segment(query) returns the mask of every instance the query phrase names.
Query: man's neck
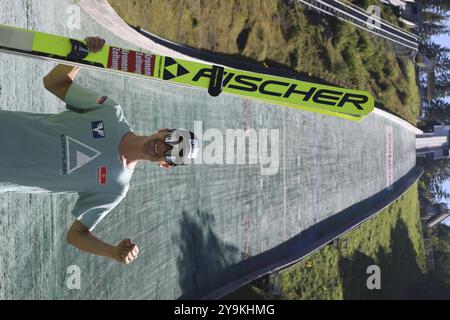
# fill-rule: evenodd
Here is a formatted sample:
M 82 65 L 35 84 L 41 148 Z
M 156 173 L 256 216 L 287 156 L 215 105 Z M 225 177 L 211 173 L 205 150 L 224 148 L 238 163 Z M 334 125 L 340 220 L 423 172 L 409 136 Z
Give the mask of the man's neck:
M 127 133 L 122 139 L 120 143 L 119 150 L 119 156 L 123 164 L 129 169 L 133 169 L 140 160 L 148 160 L 148 157 L 143 153 L 144 147 L 144 143 L 147 137 L 143 136 L 137 136 L 132 132 Z

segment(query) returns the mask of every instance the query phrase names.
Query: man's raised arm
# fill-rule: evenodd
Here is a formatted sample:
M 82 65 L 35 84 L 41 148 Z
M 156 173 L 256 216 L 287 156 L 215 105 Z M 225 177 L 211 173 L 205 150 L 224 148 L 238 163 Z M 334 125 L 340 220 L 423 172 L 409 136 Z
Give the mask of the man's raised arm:
M 63 101 L 70 86 L 79 72 L 80 67 L 60 64 L 53 69 L 43 78 L 44 86 L 47 90 L 55 95 Z M 98 37 L 89 37 L 85 39 L 89 51 L 94 53 L 99 51 L 104 47 L 105 41 Z

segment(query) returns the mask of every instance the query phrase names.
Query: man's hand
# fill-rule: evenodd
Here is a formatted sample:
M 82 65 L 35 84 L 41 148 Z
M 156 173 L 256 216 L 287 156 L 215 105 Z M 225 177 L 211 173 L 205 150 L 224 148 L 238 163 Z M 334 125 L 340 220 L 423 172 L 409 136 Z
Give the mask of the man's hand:
M 85 37 L 86 44 L 89 51 L 95 53 L 101 50 L 103 47 L 105 43 L 105 40 L 98 37 L 87 37 L 86 39 Z
M 127 264 L 131 263 L 131 262 L 137 258 L 139 251 L 139 250 L 136 244 L 132 243 L 133 242 L 129 239 L 124 239 L 116 246 L 114 252 L 115 252 L 114 259 L 120 262 Z

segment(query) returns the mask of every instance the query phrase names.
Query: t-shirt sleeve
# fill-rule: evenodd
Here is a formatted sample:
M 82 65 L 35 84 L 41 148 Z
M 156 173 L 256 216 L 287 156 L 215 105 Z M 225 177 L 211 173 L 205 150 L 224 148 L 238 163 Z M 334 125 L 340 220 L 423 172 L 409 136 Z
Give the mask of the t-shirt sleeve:
M 84 112 L 96 109 L 110 106 L 111 107 L 117 106 L 119 104 L 106 95 L 102 94 L 81 86 L 75 83 L 72 83 L 69 88 L 65 97 L 64 102 L 66 102 L 66 109 L 73 111 L 80 112 Z
M 125 194 L 121 195 L 110 193 L 99 192 L 93 193 L 85 193 L 81 192 L 77 201 L 72 211 L 72 215 L 80 222 L 90 230 L 88 231 L 92 231 L 101 220 L 113 209 L 118 205 L 125 196 Z

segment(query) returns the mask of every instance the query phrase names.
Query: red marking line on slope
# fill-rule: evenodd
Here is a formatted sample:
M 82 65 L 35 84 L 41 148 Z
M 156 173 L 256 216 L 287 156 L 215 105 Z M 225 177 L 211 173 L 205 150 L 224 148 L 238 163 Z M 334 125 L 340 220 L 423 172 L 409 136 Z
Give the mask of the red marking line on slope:
M 250 255 L 250 220 L 247 220 L 246 223 L 246 242 L 245 251 L 246 257 L 247 259 Z
M 248 128 L 248 99 L 244 99 L 244 130 L 246 131 Z

